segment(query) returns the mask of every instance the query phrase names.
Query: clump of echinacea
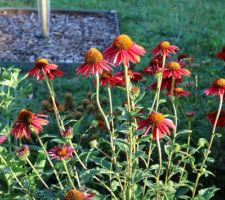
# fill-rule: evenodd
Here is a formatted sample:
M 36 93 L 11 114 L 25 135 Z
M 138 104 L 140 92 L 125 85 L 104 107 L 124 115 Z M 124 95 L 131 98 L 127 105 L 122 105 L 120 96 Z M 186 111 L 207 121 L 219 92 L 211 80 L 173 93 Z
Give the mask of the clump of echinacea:
M 111 69 L 108 62 L 104 60 L 103 56 L 99 50 L 95 48 L 90 48 L 86 53 L 84 59 L 84 63 L 79 66 L 76 70 L 76 74 L 78 75 L 82 75 L 89 76 L 90 72 L 91 73 L 94 75 L 100 74 L 104 71 L 110 71 Z
M 18 157 L 22 160 L 26 160 L 29 156 L 30 154 L 30 150 L 28 146 L 26 145 L 22 145 L 22 146 L 16 149 L 16 153 Z
M 176 51 L 180 49 L 177 46 L 169 44 L 171 43 L 167 41 L 162 41 L 160 42 L 159 42 L 157 46 L 150 51 L 152 53 L 156 55 L 161 54 L 163 56 L 164 56 L 168 57 L 170 53 L 175 54 Z
M 11 135 L 16 135 L 16 137 L 21 139 L 24 135 L 27 139 L 30 139 L 30 135 L 31 131 L 36 133 L 37 134 L 43 130 L 43 126 L 47 125 L 49 120 L 43 119 L 47 117 L 48 116 L 41 114 L 36 114 L 27 109 L 24 109 L 20 110 L 17 116 L 17 118 L 13 125 L 13 126 L 10 132 Z
M 125 66 L 129 67 L 130 63 L 129 65 L 130 62 L 135 64 L 139 62 L 140 60 L 140 56 L 143 56 L 145 53 L 146 52 L 144 48 L 136 44 L 128 35 L 122 34 L 120 35 L 119 35 L 114 39 L 112 43 L 104 52 L 104 58 L 111 63 L 116 64 L 114 65 L 119 66 L 122 62 Z
M 150 131 L 148 130 L 152 129 L 153 140 L 156 140 L 156 137 L 158 131 L 158 136 L 160 140 L 162 138 L 162 134 L 169 135 L 170 135 L 170 129 L 174 129 L 175 127 L 172 120 L 168 119 L 166 119 L 162 113 L 157 112 L 153 112 L 149 114 L 146 119 L 142 120 L 141 119 L 138 123 L 138 130 L 143 129 L 145 128 L 144 135 L 145 135 Z
M 222 60 L 225 61 L 225 45 L 221 50 L 221 51 L 216 54 L 216 56 L 217 58 Z
M 43 58 L 40 58 L 36 59 L 34 66 L 28 73 L 29 76 L 32 76 L 37 78 L 37 80 L 42 80 L 45 76 L 45 74 L 48 78 L 50 80 L 54 79 L 55 76 L 59 76 L 58 77 L 65 75 L 63 74 L 65 73 L 58 69 L 58 66 L 54 64 L 50 64 L 48 60 Z
M 204 93 L 207 95 L 224 95 L 225 87 L 225 79 L 221 78 L 214 80 L 211 86 L 212 87 L 210 87 L 206 89 L 205 89 Z
M 7 139 L 7 137 L 3 135 L 0 135 L 0 145 L 4 143 Z
M 67 191 L 65 196 L 64 199 L 65 200 L 88 200 L 93 199 L 93 197 L 97 194 L 93 193 L 90 193 L 90 194 L 79 191 L 75 189 L 71 189 Z
M 51 159 L 64 160 L 72 157 L 74 152 L 74 149 L 69 145 L 59 145 L 55 146 L 48 151 L 49 154 Z

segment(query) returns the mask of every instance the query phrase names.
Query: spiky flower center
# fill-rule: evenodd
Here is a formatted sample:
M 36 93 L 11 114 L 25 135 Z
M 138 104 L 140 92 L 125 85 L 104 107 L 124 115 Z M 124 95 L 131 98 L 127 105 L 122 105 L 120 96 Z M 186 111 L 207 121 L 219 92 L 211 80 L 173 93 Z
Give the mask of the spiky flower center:
M 163 114 L 156 112 L 151 113 L 148 117 L 148 118 L 152 124 L 156 124 L 157 125 L 161 123 L 163 123 L 161 122 L 165 119 Z
M 112 73 L 107 71 L 103 71 L 102 75 L 101 73 L 101 78 L 105 78 L 112 77 Z
M 100 51 L 95 48 L 91 48 L 86 52 L 85 57 L 85 63 L 90 64 L 96 64 L 104 59 L 103 58 L 103 57 Z
M 85 200 L 83 193 L 75 189 L 72 189 L 68 191 L 64 199 L 65 200 Z
M 214 86 L 219 87 L 225 87 L 225 79 L 216 79 L 213 83 Z
M 181 68 L 180 64 L 178 62 L 172 61 L 174 62 L 170 62 L 168 65 L 168 68 L 172 70 L 176 70 Z
M 182 88 L 176 88 L 174 89 L 175 93 L 180 93 L 184 91 L 184 89 Z
M 166 49 L 170 47 L 172 45 L 167 41 L 162 41 L 158 44 L 158 48 L 162 49 Z
M 31 121 L 33 117 L 33 113 L 31 111 L 24 109 L 22 109 L 18 114 L 17 121 L 21 122 L 22 123 L 30 124 Z
M 38 58 L 37 60 L 36 58 L 35 65 L 37 67 L 43 67 L 45 65 L 49 64 L 48 60 L 43 58 Z
M 114 48 L 121 50 L 126 50 L 130 48 L 132 46 L 133 42 L 131 38 L 128 36 L 123 34 L 118 36 L 114 39 L 112 46 L 113 45 Z
M 68 149 L 64 147 L 62 147 L 58 149 L 56 154 L 60 157 L 63 157 L 67 155 L 68 153 Z

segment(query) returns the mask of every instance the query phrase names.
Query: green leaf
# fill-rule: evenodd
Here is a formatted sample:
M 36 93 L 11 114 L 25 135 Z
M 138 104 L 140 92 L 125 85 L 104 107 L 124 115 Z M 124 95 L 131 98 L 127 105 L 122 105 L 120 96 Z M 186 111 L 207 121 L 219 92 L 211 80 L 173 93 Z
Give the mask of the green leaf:
M 219 189 L 214 186 L 212 187 L 211 187 L 199 190 L 198 195 L 193 199 L 198 200 L 209 200 L 213 198 L 215 194 L 215 192 L 219 190 Z

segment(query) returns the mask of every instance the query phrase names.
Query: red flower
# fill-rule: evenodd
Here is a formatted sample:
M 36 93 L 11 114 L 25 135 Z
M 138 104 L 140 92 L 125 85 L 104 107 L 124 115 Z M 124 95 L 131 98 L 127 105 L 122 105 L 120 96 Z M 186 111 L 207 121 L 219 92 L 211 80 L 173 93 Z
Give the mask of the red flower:
M 108 71 L 103 71 L 103 72 L 100 77 L 100 84 L 103 86 L 109 85 L 114 86 L 116 85 L 116 81 L 112 73 Z
M 18 157 L 22 160 L 26 160 L 30 155 L 30 150 L 28 146 L 26 145 L 22 145 L 22 146 L 16 149 L 16 153 Z
M 177 88 L 179 87 L 175 88 L 174 87 L 173 96 L 178 96 L 176 97 L 183 96 L 189 96 L 191 93 L 188 91 L 186 91 L 182 88 Z M 170 90 L 169 90 L 166 95 L 169 96 L 170 96 Z
M 60 70 L 58 70 L 58 66 L 54 64 L 49 64 L 48 60 L 43 58 L 38 58 L 35 62 L 34 66 L 28 73 L 29 76 L 32 76 L 37 78 L 37 80 L 42 80 L 44 78 L 44 74 L 46 74 L 48 78 L 48 79 L 52 80 L 55 76 L 61 76 L 65 74 Z
M 89 193 L 91 194 L 81 192 L 75 189 L 71 189 L 69 190 L 68 190 L 65 197 L 64 196 L 64 200 L 88 200 L 93 198 L 96 194 L 94 193 Z
M 156 112 L 152 112 L 152 113 L 148 115 L 147 119 L 142 120 L 138 122 L 138 130 L 141 129 L 146 128 L 144 132 L 144 134 L 145 136 L 152 127 L 153 140 L 156 140 L 156 134 L 158 130 L 159 140 L 162 136 L 162 134 L 170 135 L 170 131 L 169 128 L 173 129 L 175 128 L 173 123 L 172 120 L 166 119 L 163 115 L 163 114 Z
M 195 116 L 196 114 L 196 112 L 192 111 L 187 112 L 185 113 L 186 117 L 191 118 Z
M 0 145 L 4 143 L 7 139 L 7 137 L 3 135 L 0 135 Z
M 122 35 L 117 36 L 109 47 L 104 51 L 104 55 L 105 59 L 114 64 L 117 66 L 121 64 L 121 61 L 125 66 L 129 67 L 129 62 L 131 62 L 135 64 L 140 61 L 140 56 L 143 56 L 145 52 L 145 49 L 142 47 L 133 42 L 131 38 L 129 36 L 125 35 L 122 34 Z
M 101 74 L 104 70 L 106 71 L 110 71 L 111 69 L 107 61 L 104 60 L 102 55 L 100 51 L 98 49 L 94 48 L 90 48 L 85 54 L 84 63 L 81 65 L 76 69 L 77 75 L 85 75 L 88 77 L 91 71 L 92 71 L 92 74 L 95 75 L 98 73 Z
M 175 50 L 176 51 L 180 49 L 176 46 L 172 45 L 167 41 L 161 41 L 157 46 L 157 47 L 152 49 L 150 52 L 154 54 L 159 54 L 161 53 L 163 55 L 169 56 L 169 53 L 171 53 L 175 54 Z
M 60 132 L 61 136 L 66 139 L 72 139 L 73 137 L 73 128 L 70 127 L 65 130 Z
M 154 75 L 162 71 L 161 69 L 162 67 L 162 56 L 160 55 L 155 56 L 149 63 L 148 66 L 144 68 L 144 73 L 150 75 Z
M 62 160 L 70 158 L 73 156 L 74 149 L 70 146 L 66 145 L 58 146 L 60 145 L 56 146 L 52 148 L 48 151 L 49 154 L 51 159 L 55 159 Z
M 173 77 L 175 79 L 181 79 L 181 75 L 186 76 L 190 76 L 190 74 L 191 74 L 189 70 L 181 68 L 181 65 L 177 62 L 173 61 L 169 63 L 166 66 L 165 70 L 163 72 L 163 78 Z
M 30 137 L 30 132 L 31 130 L 38 134 L 40 132 L 44 129 L 43 128 L 42 126 L 44 126 L 48 124 L 48 121 L 42 118 L 46 117 L 48 116 L 41 114 L 36 114 L 31 112 L 31 111 L 24 109 L 22 109 L 18 114 L 17 119 L 14 124 L 10 133 L 12 135 L 16 135 L 16 137 L 21 139 L 23 136 L 24 134 L 27 139 L 31 138 Z
M 223 95 L 225 90 L 225 79 L 219 78 L 221 79 L 217 79 L 215 80 L 210 88 L 205 89 L 204 93 L 207 95 Z
M 135 72 L 130 69 L 128 69 L 128 76 L 129 76 L 131 81 L 134 82 L 136 82 L 142 79 L 142 76 L 140 72 Z M 125 84 L 124 76 L 124 72 L 117 72 L 114 76 L 118 81 L 121 80 L 123 80 L 123 84 L 121 81 L 122 86 L 123 85 Z
M 222 127 L 224 127 L 225 125 L 225 110 L 222 110 L 220 114 L 217 122 L 217 126 Z M 216 112 L 211 112 L 207 114 L 207 117 L 211 124 L 214 125 L 217 114 L 217 110 Z
M 225 46 L 224 46 L 221 51 L 216 54 L 216 56 L 217 58 L 222 60 L 225 61 Z

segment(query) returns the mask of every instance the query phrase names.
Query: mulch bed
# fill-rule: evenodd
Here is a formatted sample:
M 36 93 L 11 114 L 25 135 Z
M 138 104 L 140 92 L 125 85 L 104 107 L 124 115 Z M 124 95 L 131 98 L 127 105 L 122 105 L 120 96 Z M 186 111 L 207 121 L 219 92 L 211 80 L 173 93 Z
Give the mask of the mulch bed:
M 104 50 L 118 33 L 118 28 L 115 17 L 115 13 L 110 14 L 110 12 L 98 15 L 79 13 L 75 14 L 53 13 L 51 15 L 50 37 L 46 39 L 41 36 L 41 31 L 40 24 L 37 13 L 33 12 L 23 14 L 13 13 L 15 14 L 2 12 L 0 15 L 0 61 L 30 62 L 34 62 L 37 57 L 44 57 L 56 63 L 82 63 L 84 54 L 90 47 L 95 47 L 101 50 Z

